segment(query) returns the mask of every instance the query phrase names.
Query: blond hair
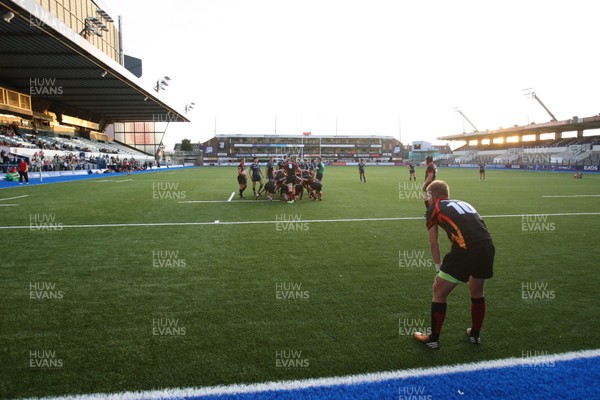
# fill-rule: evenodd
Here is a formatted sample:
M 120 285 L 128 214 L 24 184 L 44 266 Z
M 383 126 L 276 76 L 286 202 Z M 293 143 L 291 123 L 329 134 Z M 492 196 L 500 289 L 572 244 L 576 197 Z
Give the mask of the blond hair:
M 449 188 L 448 184 L 444 181 L 440 180 L 436 180 L 427 185 L 426 191 L 430 194 L 433 199 L 437 199 L 445 197 L 445 198 L 449 198 Z

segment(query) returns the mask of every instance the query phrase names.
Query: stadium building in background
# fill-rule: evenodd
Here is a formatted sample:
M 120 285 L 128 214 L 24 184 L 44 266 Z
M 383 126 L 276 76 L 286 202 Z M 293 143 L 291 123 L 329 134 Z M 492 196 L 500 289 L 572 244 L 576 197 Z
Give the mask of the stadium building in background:
M 113 15 L 100 0 L 0 0 L 0 124 L 0 147 L 9 154 L 28 157 L 46 143 L 64 149 L 76 149 L 87 158 L 97 154 L 117 154 L 153 158 L 160 149 L 168 122 L 188 122 L 185 117 L 161 99 L 156 91 L 141 86 L 139 80 L 142 74 L 142 60 L 124 54 L 120 18 Z M 129 27 L 129 29 L 144 29 L 144 27 Z
M 280 158 L 284 155 L 296 156 L 309 159 L 320 157 L 329 162 L 358 162 L 360 158 L 370 162 L 388 162 L 401 161 L 404 149 L 399 140 L 390 136 L 374 136 L 314 135 L 306 133 L 302 135 L 248 135 L 242 134 L 218 135 L 200 145 L 203 155 L 203 165 L 233 163 L 243 157 L 258 157 L 261 161 L 265 161 L 270 157 Z

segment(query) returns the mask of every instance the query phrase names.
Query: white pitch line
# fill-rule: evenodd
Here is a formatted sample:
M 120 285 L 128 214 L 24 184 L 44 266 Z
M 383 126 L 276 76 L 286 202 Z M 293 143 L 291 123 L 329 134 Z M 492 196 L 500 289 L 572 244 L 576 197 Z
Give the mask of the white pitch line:
M 600 349 L 594 349 L 546 355 L 537 357 L 517 357 L 494 360 L 426 368 L 419 368 L 352 375 L 289 381 L 268 382 L 251 384 L 239 384 L 194 388 L 178 388 L 148 391 L 93 394 L 38 398 L 30 398 L 26 400 L 127 400 L 150 399 L 180 399 L 204 396 L 216 396 L 230 394 L 246 394 L 276 391 L 286 391 L 328 387 L 344 385 L 350 386 L 419 377 L 435 376 L 515 367 L 543 365 L 558 362 L 565 362 L 580 359 L 587 359 L 600 357 Z
M 195 200 L 181 201 L 177 202 L 180 204 L 205 203 L 246 203 L 250 204 L 253 203 L 268 202 L 272 202 L 269 200 L 264 199 L 260 199 L 258 200 Z M 272 200 L 274 202 L 279 201 L 281 200 Z
M 587 197 L 600 197 L 600 194 L 595 194 L 591 195 L 544 195 L 541 197 L 546 198 L 568 198 Z
M 196 200 L 192 201 L 179 201 L 178 203 L 182 204 L 187 203 L 224 203 L 231 202 L 228 200 Z
M 14 206 L 18 206 L 18 204 L 0 204 L 0 207 L 7 207 Z
M 21 196 L 12 197 L 8 198 L 4 198 L 0 199 L 0 201 L 10 200 L 24 198 L 24 197 L 28 197 L 30 195 L 23 195 Z
M 105 179 L 103 180 L 98 180 L 95 182 L 100 183 L 110 182 L 115 183 L 120 183 L 133 181 L 133 179 L 116 180 L 114 179 Z
M 232 199 L 235 193 L 236 192 L 232 192 L 228 200 L 226 201 L 231 202 Z
M 99 224 L 62 225 L 62 228 L 96 228 L 119 227 L 154 227 L 177 226 L 192 226 L 215 225 L 214 221 L 208 222 L 163 222 L 151 223 Z M 293 222 L 314 223 L 349 222 L 397 221 L 410 220 L 419 220 L 424 221 L 424 217 L 399 217 L 377 218 L 361 218 L 339 219 L 328 219 L 306 220 L 295 221 Z M 515 214 L 482 216 L 482 218 L 516 218 L 542 216 L 595 216 L 600 215 L 600 212 L 584 212 L 580 213 L 528 214 Z M 265 224 L 276 224 L 282 222 L 274 220 L 261 220 L 257 221 L 220 221 L 217 225 L 242 225 Z M 29 225 L 24 226 L 0 226 L 0 230 L 17 229 L 30 229 Z

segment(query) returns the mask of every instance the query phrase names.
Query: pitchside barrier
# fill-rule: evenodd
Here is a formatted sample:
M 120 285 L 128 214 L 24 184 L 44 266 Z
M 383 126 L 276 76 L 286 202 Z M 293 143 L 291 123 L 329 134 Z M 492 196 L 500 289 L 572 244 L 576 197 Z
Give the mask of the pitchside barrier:
M 556 172 L 574 172 L 578 171 L 587 172 L 600 172 L 600 166 L 592 165 L 535 165 L 535 166 L 519 164 L 493 164 L 489 165 L 486 165 L 486 170 L 492 169 L 513 170 L 547 171 Z M 460 168 L 467 168 L 474 169 L 479 168 L 479 164 L 449 164 L 437 167 Z
M 70 177 L 74 176 L 87 175 L 107 175 L 124 174 L 125 172 L 118 173 L 114 172 L 104 174 L 105 169 L 92 169 L 88 170 L 76 170 L 54 171 L 49 171 L 41 172 L 41 176 L 42 180 L 45 178 Z M 173 168 L 180 168 L 185 165 L 170 165 L 168 166 L 163 166 L 150 168 L 144 171 L 156 171 L 164 169 Z M 36 171 L 29 171 L 29 179 L 40 178 L 40 172 Z M 0 181 L 6 180 L 6 174 L 0 174 Z M 137 171 L 133 171 L 134 174 Z

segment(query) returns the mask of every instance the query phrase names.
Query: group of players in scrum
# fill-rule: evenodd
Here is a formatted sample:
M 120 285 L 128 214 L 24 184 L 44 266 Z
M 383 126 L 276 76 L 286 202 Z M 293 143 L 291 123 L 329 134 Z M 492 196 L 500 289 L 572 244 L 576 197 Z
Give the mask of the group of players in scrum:
M 266 174 L 263 173 L 257 157 L 253 157 L 253 161 L 249 166 L 249 171 L 253 185 L 253 191 L 255 198 L 259 198 L 263 193 L 271 202 L 278 191 L 282 200 L 292 204 L 296 198 L 303 199 L 304 190 L 306 190 L 310 198 L 314 200 L 322 200 L 322 184 L 324 164 L 321 158 L 309 161 L 286 156 L 277 163 L 272 156 L 266 166 Z M 245 158 L 242 158 L 237 169 L 237 178 L 239 185 L 239 198 L 245 199 L 243 193 L 247 186 L 247 175 L 246 171 Z M 258 193 L 256 190 L 256 182 L 260 183 Z M 263 177 L 268 181 L 263 185 Z

